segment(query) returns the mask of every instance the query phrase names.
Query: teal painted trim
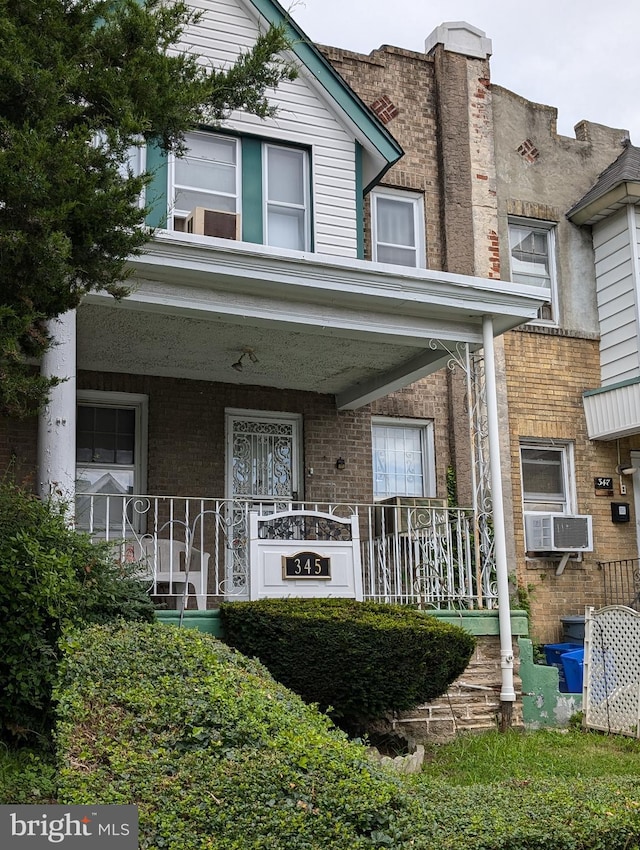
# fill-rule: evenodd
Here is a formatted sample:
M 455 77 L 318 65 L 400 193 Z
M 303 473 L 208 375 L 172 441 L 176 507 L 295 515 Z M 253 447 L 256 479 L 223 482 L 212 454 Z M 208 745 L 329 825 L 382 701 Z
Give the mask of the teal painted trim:
M 583 397 L 587 397 L 605 393 L 610 391 L 640 384 L 640 377 L 625 380 L 617 383 L 594 389 L 585 391 L 583 393 Z
M 219 609 L 213 609 L 209 610 L 185 610 L 181 625 L 180 620 L 181 612 L 174 610 L 160 610 L 156 611 L 156 619 L 161 623 L 165 625 L 173 625 L 178 627 L 196 629 L 201 632 L 209 634 L 221 639 L 223 635 L 222 623 Z
M 357 259 L 364 259 L 364 228 L 365 224 L 364 217 L 364 199 L 363 176 L 363 151 L 360 143 L 355 141 L 355 172 L 356 210 L 357 244 Z
M 518 641 L 520 659 L 519 674 L 521 679 L 523 695 L 522 699 L 523 721 L 526 728 L 533 729 L 548 727 L 566 727 L 574 714 L 582 709 L 582 694 L 561 693 L 558 688 L 559 678 L 557 667 L 535 664 L 533 660 L 533 645 L 531 640 L 521 637 Z
M 263 216 L 262 151 L 262 142 L 256 137 L 241 137 L 242 159 L 242 241 L 260 244 L 264 243 Z
M 277 25 L 284 24 L 286 32 L 292 44 L 292 50 L 333 99 L 356 125 L 387 162 L 390 166 L 404 154 L 403 149 L 378 118 L 346 83 L 285 10 L 276 0 L 250 0 L 254 7 L 270 24 Z
M 146 154 L 146 169 L 152 176 L 146 190 L 146 206 L 148 210 L 146 220 L 147 225 L 153 228 L 165 228 L 167 224 L 168 200 L 167 196 L 168 188 L 168 157 L 158 144 L 148 143 Z
M 470 633 L 476 636 L 496 636 L 500 634 L 498 610 L 455 611 L 447 610 L 434 610 L 423 612 L 434 616 L 447 623 L 460 626 Z M 525 611 L 511 610 L 511 633 L 515 636 L 524 636 L 528 634 L 528 619 Z

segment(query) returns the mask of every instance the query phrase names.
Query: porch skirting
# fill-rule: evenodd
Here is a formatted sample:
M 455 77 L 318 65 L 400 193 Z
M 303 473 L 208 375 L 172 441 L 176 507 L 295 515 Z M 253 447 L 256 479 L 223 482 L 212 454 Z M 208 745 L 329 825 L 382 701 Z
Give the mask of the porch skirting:
M 418 742 L 451 739 L 461 732 L 479 732 L 497 728 L 500 714 L 501 668 L 501 651 L 498 612 L 494 610 L 472 611 L 431 611 L 427 613 L 463 628 L 477 637 L 477 646 L 469 666 L 442 697 L 420 706 L 389 721 L 386 727 Z M 527 614 L 521 611 L 511 611 L 511 624 L 516 692 L 517 697 L 513 710 L 513 728 L 523 728 L 522 703 L 522 689 L 519 674 L 519 638 L 528 635 Z M 186 610 L 181 625 L 186 628 L 195 628 L 219 638 L 223 636 L 219 609 L 203 611 Z M 156 616 L 160 622 L 176 625 L 180 623 L 180 611 L 159 611 Z

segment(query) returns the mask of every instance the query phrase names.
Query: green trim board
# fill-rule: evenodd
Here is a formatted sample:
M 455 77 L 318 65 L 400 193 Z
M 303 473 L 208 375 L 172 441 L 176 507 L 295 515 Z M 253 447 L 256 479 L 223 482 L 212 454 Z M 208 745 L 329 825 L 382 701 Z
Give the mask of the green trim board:
M 434 616 L 447 623 L 460 626 L 472 634 L 478 636 L 496 636 L 500 634 L 498 610 L 480 610 L 425 610 L 424 613 Z M 511 610 L 511 634 L 519 637 L 528 635 L 528 619 L 526 611 Z
M 349 117 L 380 154 L 387 162 L 387 166 L 378 176 L 378 180 L 404 153 L 403 149 L 378 118 L 348 85 L 280 4 L 274 0 L 248 0 L 271 25 L 284 25 L 294 53 L 338 105 Z
M 243 241 L 262 244 L 264 240 L 262 164 L 262 141 L 255 137 L 242 136 L 241 141 L 242 195 L 242 237 Z
M 636 377 L 605 386 L 589 390 L 583 392 L 583 397 L 588 397 L 635 385 L 640 384 L 640 377 Z
M 158 144 L 148 143 L 146 149 L 146 171 L 151 174 L 151 179 L 146 189 L 145 198 L 147 210 L 146 224 L 153 228 L 163 228 L 167 227 L 168 203 L 168 158 L 166 154 Z

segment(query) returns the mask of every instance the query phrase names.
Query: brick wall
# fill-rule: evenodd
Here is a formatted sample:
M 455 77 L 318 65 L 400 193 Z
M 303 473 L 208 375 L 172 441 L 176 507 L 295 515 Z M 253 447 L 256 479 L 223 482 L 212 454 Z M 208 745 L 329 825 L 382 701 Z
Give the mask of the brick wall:
M 560 616 L 583 615 L 585 605 L 601 606 L 604 602 L 603 576 L 596 562 L 634 557 L 636 546 L 636 523 L 616 524 L 611 522 L 611 501 L 621 499 L 620 495 L 605 497 L 595 495 L 594 478 L 598 476 L 614 476 L 614 486 L 618 488 L 616 442 L 588 441 L 581 394 L 592 386 L 599 367 L 598 341 L 527 329 L 509 333 L 504 337 L 508 367 L 507 380 L 511 450 L 512 490 L 517 496 L 513 508 L 517 581 L 529 596 L 531 608 L 531 627 L 533 642 L 557 642 L 561 637 Z M 556 562 L 526 558 L 521 498 L 519 442 L 522 438 L 538 438 L 546 440 L 573 441 L 575 449 L 575 476 L 578 513 L 593 515 L 594 552 L 583 554 L 581 562 L 570 561 L 562 575 L 555 576 Z M 630 449 L 640 448 L 639 436 L 620 441 L 621 456 L 628 460 Z M 629 491 L 624 500 L 630 502 L 633 514 L 633 495 L 629 484 Z
M 276 389 L 111 373 L 80 372 L 77 389 L 143 393 L 149 396 L 148 456 L 148 492 L 155 494 L 225 497 L 225 408 L 296 413 L 303 416 L 303 467 L 305 471 L 304 498 L 310 501 L 372 502 L 371 415 L 435 419 L 435 448 L 438 461 L 437 496 L 446 497 L 446 468 L 449 463 L 446 381 L 444 373 L 429 382 L 421 382 L 377 402 L 372 407 L 354 411 L 337 412 L 333 396 Z M 337 457 L 345 458 L 345 470 L 336 470 Z
M 385 46 L 366 55 L 330 47 L 321 48 L 336 69 L 368 106 L 374 106 L 383 99 L 387 110 L 389 101 L 395 108 L 394 112 L 383 111 L 382 118 L 394 115 L 386 121 L 389 130 L 402 146 L 406 154 L 385 174 L 381 185 L 421 192 L 424 197 L 424 208 L 427 264 L 429 268 L 444 269 L 441 235 L 441 204 L 437 107 L 433 60 L 424 54 L 393 47 Z M 371 257 L 369 228 L 366 230 L 366 256 Z

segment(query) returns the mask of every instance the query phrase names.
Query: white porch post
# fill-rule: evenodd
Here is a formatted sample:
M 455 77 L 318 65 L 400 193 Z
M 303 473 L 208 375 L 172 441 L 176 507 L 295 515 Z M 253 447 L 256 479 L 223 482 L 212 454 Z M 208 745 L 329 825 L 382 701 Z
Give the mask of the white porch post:
M 52 496 L 63 499 L 72 505 L 75 495 L 76 411 L 76 311 L 72 310 L 48 322 L 48 329 L 53 341 L 50 347 L 43 357 L 41 365 L 42 376 L 62 378 L 62 382 L 51 390 L 48 404 L 40 411 L 38 427 L 38 488 L 41 498 Z
M 510 602 L 504 510 L 501 471 L 498 411 L 493 332 L 493 322 L 491 316 L 483 316 L 483 338 L 488 435 L 495 549 L 500 639 L 502 682 L 500 698 L 503 705 L 503 725 L 509 725 L 512 705 L 516 698 L 513 680 L 513 668 L 514 664 L 511 629 Z

